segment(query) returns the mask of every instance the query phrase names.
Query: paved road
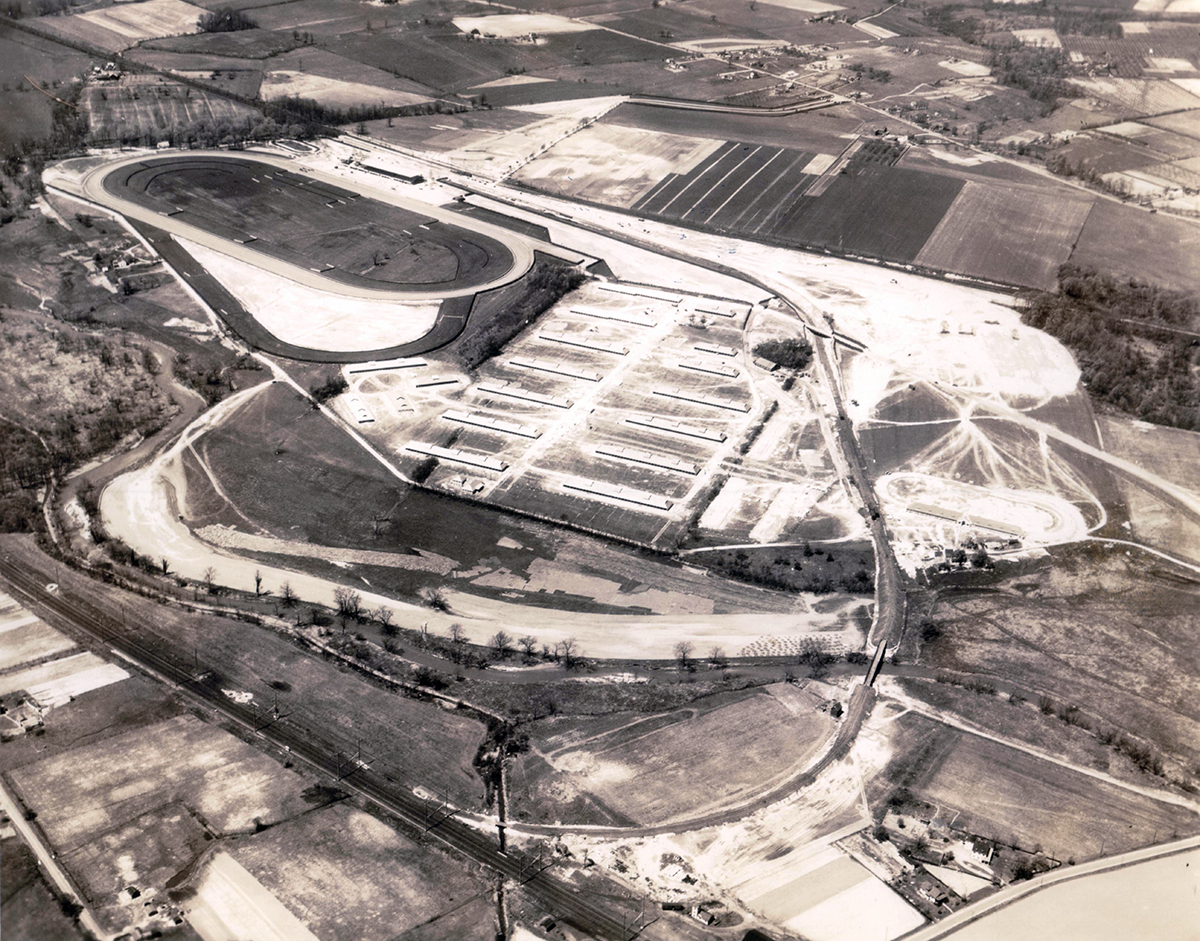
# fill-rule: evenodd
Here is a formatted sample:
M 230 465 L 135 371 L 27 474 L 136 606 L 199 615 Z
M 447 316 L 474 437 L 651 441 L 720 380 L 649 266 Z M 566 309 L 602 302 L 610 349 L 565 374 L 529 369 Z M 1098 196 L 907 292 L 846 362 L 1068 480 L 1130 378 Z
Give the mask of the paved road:
M 192 677 L 190 669 L 144 646 L 119 623 L 82 598 L 45 592 L 45 584 L 55 580 L 50 559 L 44 569 L 10 556 L 0 560 L 0 578 L 13 598 L 52 623 L 64 623 L 85 633 L 192 700 L 320 771 L 337 777 L 347 764 L 339 758 L 338 745 L 324 741 L 309 731 L 292 731 L 284 721 L 255 732 L 260 717 L 252 708 L 232 702 L 219 691 Z M 440 803 L 420 798 L 409 787 L 383 772 L 364 768 L 339 781 L 339 787 L 355 793 L 400 818 L 458 854 L 517 882 L 560 920 L 596 938 L 624 941 L 634 936 L 618 914 L 555 877 L 537 869 L 533 859 L 500 851 L 498 839 L 445 813 Z

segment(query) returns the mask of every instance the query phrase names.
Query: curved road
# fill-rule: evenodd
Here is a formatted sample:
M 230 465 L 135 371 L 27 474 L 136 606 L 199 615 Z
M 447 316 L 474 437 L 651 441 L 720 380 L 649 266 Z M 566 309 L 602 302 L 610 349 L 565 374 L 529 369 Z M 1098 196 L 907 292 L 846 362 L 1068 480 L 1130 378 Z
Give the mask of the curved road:
M 525 274 L 534 264 L 533 248 L 515 232 L 427 203 L 410 200 L 357 181 L 354 187 L 365 197 L 435 219 L 444 224 L 485 235 L 501 243 L 512 254 L 513 262 L 508 271 L 478 285 L 433 291 L 419 288 L 375 288 L 335 281 L 316 272 L 257 251 L 114 194 L 104 184 L 105 178 L 116 170 L 139 165 L 156 158 L 143 154 L 106 163 L 85 172 L 80 182 L 81 193 L 86 199 L 132 220 L 159 228 L 179 238 L 184 238 L 319 291 L 351 297 L 397 302 L 427 302 L 469 296 L 508 284 Z M 253 161 L 295 173 L 299 167 L 295 161 L 256 152 L 251 158 L 219 151 L 188 151 L 187 157 L 221 160 Z M 342 190 L 346 189 L 346 180 L 320 171 L 304 168 L 303 175 Z

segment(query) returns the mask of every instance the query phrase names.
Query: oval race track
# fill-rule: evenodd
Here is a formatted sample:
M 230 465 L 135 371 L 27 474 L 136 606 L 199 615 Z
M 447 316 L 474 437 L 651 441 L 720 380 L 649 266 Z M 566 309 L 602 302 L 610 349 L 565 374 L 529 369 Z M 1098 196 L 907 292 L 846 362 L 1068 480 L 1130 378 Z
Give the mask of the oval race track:
M 519 280 L 534 264 L 533 249 L 518 234 L 432 205 L 409 200 L 364 185 L 349 189 L 343 179 L 317 171 L 296 172 L 294 162 L 264 154 L 245 156 L 216 152 L 191 152 L 169 156 L 142 155 L 108 163 L 89 171 L 80 183 L 87 199 L 123 216 L 242 338 L 264 351 L 307 361 L 350 362 L 421 354 L 443 346 L 462 333 L 474 295 Z M 358 351 L 332 351 L 295 345 L 273 336 L 173 238 L 187 239 L 314 290 L 354 298 L 401 303 L 444 302 L 431 329 L 421 338 L 392 347 Z

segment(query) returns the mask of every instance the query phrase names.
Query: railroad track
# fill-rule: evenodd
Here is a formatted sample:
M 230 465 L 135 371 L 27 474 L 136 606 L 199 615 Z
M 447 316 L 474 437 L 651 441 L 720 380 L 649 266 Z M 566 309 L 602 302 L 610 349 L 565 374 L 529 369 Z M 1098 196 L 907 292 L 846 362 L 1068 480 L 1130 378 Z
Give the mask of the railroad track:
M 343 752 L 314 736 L 311 730 L 296 731 L 280 720 L 259 729 L 260 715 L 249 706 L 237 704 L 193 674 L 193 670 L 142 643 L 121 621 L 84 598 L 68 596 L 62 589 L 48 591 L 53 574 L 6 557 L 0 561 L 0 578 L 13 596 L 32 611 L 49 613 L 51 620 L 63 621 L 112 649 L 118 656 L 141 667 L 180 692 L 319 771 L 335 777 L 339 788 L 355 793 L 401 819 L 450 850 L 520 884 L 549 914 L 590 936 L 613 941 L 631 941 L 641 930 L 581 894 L 580 890 L 547 874 L 540 861 L 525 855 L 502 852 L 497 839 L 454 818 L 441 802 L 417 797 L 411 787 L 368 767 L 357 767 L 347 776 Z

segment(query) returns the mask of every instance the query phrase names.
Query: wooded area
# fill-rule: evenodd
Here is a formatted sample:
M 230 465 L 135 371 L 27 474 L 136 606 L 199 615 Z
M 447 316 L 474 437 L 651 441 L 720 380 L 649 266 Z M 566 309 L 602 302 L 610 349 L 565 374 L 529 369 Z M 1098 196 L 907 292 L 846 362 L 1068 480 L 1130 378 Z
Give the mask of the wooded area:
M 1193 327 L 1200 318 L 1200 301 L 1194 295 L 1168 290 L 1135 280 L 1121 281 L 1086 268 L 1066 264 L 1059 269 L 1059 293 L 1040 292 L 1029 297 L 1023 321 L 1056 337 L 1072 351 L 1081 366 L 1082 382 L 1095 400 L 1146 421 L 1200 431 L 1200 380 L 1196 377 L 1197 343 L 1192 337 L 1163 329 Z

